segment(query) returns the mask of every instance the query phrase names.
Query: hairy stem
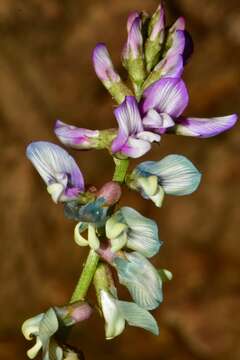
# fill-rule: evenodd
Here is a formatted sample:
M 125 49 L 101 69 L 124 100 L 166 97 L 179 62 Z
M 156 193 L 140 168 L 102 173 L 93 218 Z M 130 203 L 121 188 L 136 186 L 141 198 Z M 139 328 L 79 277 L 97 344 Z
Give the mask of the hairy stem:
M 72 303 L 79 300 L 83 300 L 85 297 L 91 283 L 96 270 L 99 259 L 99 256 L 94 250 L 90 249 L 88 257 L 81 274 L 76 287 L 71 298 L 70 303 Z
M 113 177 L 113 181 L 117 181 L 118 182 L 123 183 L 125 178 L 126 174 L 129 164 L 129 160 L 127 159 L 120 159 L 114 158 L 115 166 L 115 171 Z

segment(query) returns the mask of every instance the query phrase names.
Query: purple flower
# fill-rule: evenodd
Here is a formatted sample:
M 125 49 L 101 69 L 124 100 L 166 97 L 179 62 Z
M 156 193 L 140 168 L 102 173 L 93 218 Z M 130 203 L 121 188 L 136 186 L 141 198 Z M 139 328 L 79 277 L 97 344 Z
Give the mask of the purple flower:
M 150 86 L 144 91 L 143 98 L 141 105 L 141 109 L 143 117 L 143 126 L 146 131 L 151 131 L 158 134 L 164 134 L 168 129 L 173 130 L 178 134 L 183 135 L 202 137 L 209 137 L 214 136 L 232 127 L 237 120 L 236 114 L 228 116 L 215 118 L 192 118 L 180 117 L 188 104 L 189 96 L 185 84 L 180 78 L 162 78 Z
M 78 195 L 80 193 L 84 191 L 84 180 L 81 171 L 73 158 L 63 149 L 57 145 L 49 142 L 40 141 L 38 142 L 34 142 L 27 146 L 26 154 L 44 181 L 47 185 L 47 189 L 51 196 L 54 202 L 63 202 L 75 199 Z
M 121 81 L 120 80 L 120 76 L 116 73 L 108 51 L 105 44 L 101 43 L 97 44 L 93 52 L 93 58 L 92 56 L 94 68 L 96 73 L 99 78 L 105 85 L 107 87 L 111 86 L 112 83 Z
M 142 31 L 142 22 L 141 17 L 138 13 L 134 13 L 129 17 L 127 26 L 128 30 L 128 38 L 123 50 L 123 57 L 124 61 L 129 61 L 127 60 L 131 59 L 133 60 L 138 58 L 142 53 L 143 39 L 141 29 Z
M 206 138 L 215 136 L 229 129 L 234 126 L 238 118 L 237 114 L 233 114 L 228 116 L 208 118 L 187 118 L 181 117 L 175 121 L 177 121 L 175 131 L 177 135 L 193 136 L 196 137 Z
M 59 120 L 57 120 L 54 131 L 59 140 L 65 145 L 78 149 L 89 149 L 96 148 L 98 144 L 99 132 L 98 130 L 92 130 L 81 128 L 66 124 L 63 122 Z
M 150 150 L 151 146 L 151 142 L 160 140 L 160 136 L 149 131 L 144 131 L 141 118 L 136 99 L 132 96 L 127 96 L 124 101 L 114 112 L 116 118 L 119 126 L 118 136 L 113 140 L 111 149 L 113 153 L 119 153 L 133 158 L 137 158 L 143 155 Z

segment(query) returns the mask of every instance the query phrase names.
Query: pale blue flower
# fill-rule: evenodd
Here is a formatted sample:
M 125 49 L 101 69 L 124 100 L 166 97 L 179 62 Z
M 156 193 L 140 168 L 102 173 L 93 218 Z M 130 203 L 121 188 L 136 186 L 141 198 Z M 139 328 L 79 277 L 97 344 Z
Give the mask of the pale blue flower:
M 144 256 L 137 252 L 129 253 L 125 252 L 124 257 L 117 257 L 113 260 L 116 267 L 120 283 L 127 287 L 134 301 L 141 307 L 145 309 L 150 310 L 157 308 L 163 299 L 162 292 L 162 281 L 157 271 L 154 267 Z
M 176 195 L 179 196 L 191 194 L 193 192 L 198 188 L 201 178 L 201 174 L 193 164 L 186 157 L 179 155 L 170 155 L 157 162 L 155 161 L 147 161 L 140 164 L 134 169 L 128 180 L 128 184 L 132 189 L 140 191 L 143 197 L 152 200 L 159 208 L 162 204 L 164 194 Z
M 84 191 L 84 180 L 81 171 L 73 158 L 63 149 L 59 146 L 49 142 L 41 141 L 31 143 L 27 148 L 26 154 L 46 184 L 48 192 L 50 193 L 54 202 L 65 202 L 76 198 L 80 193 Z
M 92 315 L 92 308 L 85 302 L 80 301 L 63 307 L 59 307 L 51 308 L 45 312 L 31 318 L 25 321 L 22 326 L 22 333 L 27 340 L 32 340 L 35 338 L 36 342 L 34 346 L 27 351 L 27 356 L 31 359 L 36 357 L 40 350 L 42 350 L 42 360 L 61 360 L 65 359 L 65 350 L 68 352 L 64 345 L 59 345 L 59 344 L 55 336 L 61 327 L 70 326 L 87 319 Z
M 55 311 L 52 307 L 45 313 L 43 313 L 25 321 L 22 326 L 22 330 L 24 337 L 28 340 L 32 340 L 35 336 L 36 340 L 35 345 L 27 351 L 27 356 L 31 359 L 35 358 L 40 350 L 41 348 L 43 352 L 43 360 L 63 360 L 63 351 L 61 347 L 57 343 L 52 336 L 57 332 L 59 328 L 59 324 L 57 316 Z
M 143 216 L 135 210 L 129 207 L 123 207 L 116 212 L 107 220 L 106 225 L 106 236 L 111 242 L 112 251 L 115 252 L 125 247 L 137 251 L 143 255 L 147 257 L 151 257 L 158 253 L 160 247 L 162 243 L 159 239 L 158 230 L 157 224 L 152 220 Z
M 108 291 L 104 290 L 100 290 L 100 298 L 102 310 L 105 321 L 105 327 L 106 339 L 111 339 L 121 334 L 125 327 L 125 322 L 132 326 L 139 327 L 149 331 L 158 336 L 159 332 L 158 326 L 156 321 L 150 313 L 136 304 L 132 302 L 120 301 Z

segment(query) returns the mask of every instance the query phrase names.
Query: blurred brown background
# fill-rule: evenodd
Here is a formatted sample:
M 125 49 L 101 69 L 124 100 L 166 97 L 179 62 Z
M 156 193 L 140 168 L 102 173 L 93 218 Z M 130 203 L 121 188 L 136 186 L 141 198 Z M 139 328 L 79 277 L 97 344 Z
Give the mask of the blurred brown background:
M 57 142 L 52 130 L 56 118 L 82 127 L 103 128 L 114 126 L 113 107 L 110 97 L 96 77 L 91 64 L 91 51 L 98 41 L 106 42 L 119 69 L 120 53 L 126 35 L 125 26 L 128 12 L 137 9 L 153 12 L 159 1 L 123 0 L 0 0 L 0 92 L 1 186 L 0 315 L 0 360 L 26 359 L 25 351 L 31 345 L 25 342 L 20 331 L 22 321 L 54 304 L 63 304 L 68 300 L 78 277 L 85 252 L 74 244 L 72 233 L 74 224 L 63 216 L 62 206 L 52 203 L 40 178 L 25 157 L 25 146 L 33 140 L 47 140 Z M 123 202 L 158 220 L 164 245 L 154 262 L 160 267 L 166 267 L 174 273 L 174 280 L 165 287 L 165 302 L 155 313 L 161 329 L 161 335 L 157 337 L 135 328 L 128 328 L 122 336 L 110 342 L 104 341 L 103 322 L 97 316 L 74 332 L 72 342 L 84 350 L 87 360 L 100 359 L 162 360 L 221 359 L 240 360 L 240 306 L 239 186 L 240 172 L 239 159 L 240 141 L 238 124 L 233 130 L 218 137 L 206 140 L 166 136 L 159 147 L 154 147 L 150 158 L 158 159 L 169 153 L 178 153 L 188 156 L 203 173 L 203 181 L 197 193 L 188 197 L 167 197 L 162 209 L 157 209 L 149 202 L 145 202 L 135 193 L 125 192 Z M 190 99 L 188 114 L 195 116 L 214 116 L 240 112 L 239 90 L 240 80 L 240 13 L 238 0 L 177 0 L 165 2 L 170 22 L 180 15 L 184 15 L 195 42 L 195 53 L 185 71 L 185 79 L 189 87 Z M 107 153 L 73 152 L 88 182 L 99 186 L 112 177 L 113 165 Z

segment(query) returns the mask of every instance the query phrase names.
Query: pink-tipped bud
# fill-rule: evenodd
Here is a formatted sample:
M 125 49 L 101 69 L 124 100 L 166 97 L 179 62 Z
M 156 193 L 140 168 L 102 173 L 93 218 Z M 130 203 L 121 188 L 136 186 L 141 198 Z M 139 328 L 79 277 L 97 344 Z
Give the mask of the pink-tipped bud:
M 118 202 L 120 198 L 122 193 L 120 185 L 117 182 L 111 181 L 103 185 L 103 186 L 98 192 L 97 194 L 98 198 L 104 198 L 105 201 L 108 206 L 111 206 Z

